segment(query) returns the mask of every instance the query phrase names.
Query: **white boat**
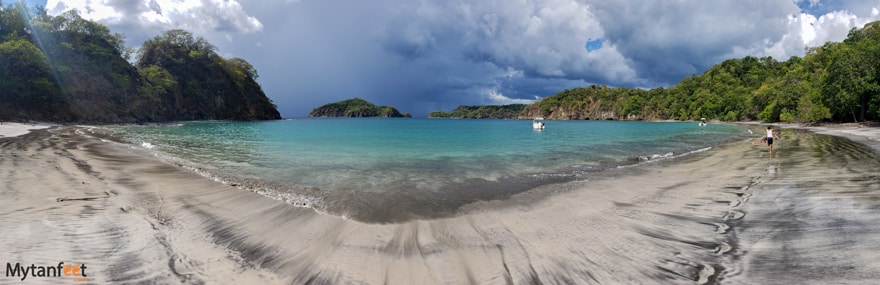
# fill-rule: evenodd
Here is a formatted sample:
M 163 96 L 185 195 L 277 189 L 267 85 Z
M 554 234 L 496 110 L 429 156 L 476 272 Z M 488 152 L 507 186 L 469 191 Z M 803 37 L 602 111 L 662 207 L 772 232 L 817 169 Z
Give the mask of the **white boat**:
M 543 129 L 545 128 L 545 124 L 544 119 L 543 117 L 538 117 L 533 120 L 533 128 L 536 129 Z
M 701 118 L 701 123 L 700 121 L 699 125 L 701 128 L 706 126 L 707 124 L 707 122 L 705 118 Z

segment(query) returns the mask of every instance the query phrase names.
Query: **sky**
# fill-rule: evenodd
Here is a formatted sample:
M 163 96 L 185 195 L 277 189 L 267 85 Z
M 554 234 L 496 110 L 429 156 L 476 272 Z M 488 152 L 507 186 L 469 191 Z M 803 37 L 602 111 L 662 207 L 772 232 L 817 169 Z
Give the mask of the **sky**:
M 419 117 L 436 110 L 449 111 L 459 105 L 529 103 L 571 88 L 599 84 L 614 87 L 647 88 L 668 87 L 693 74 L 699 74 L 725 59 L 770 56 L 781 61 L 804 54 L 805 48 L 843 40 L 850 29 L 880 19 L 880 0 L 678 0 L 656 1 L 614 0 L 295 0 L 27 0 L 32 4 L 44 4 L 51 15 L 77 9 L 82 17 L 107 25 L 114 33 L 124 34 L 128 46 L 138 48 L 144 41 L 171 29 L 182 28 L 213 43 L 224 58 L 241 57 L 255 66 L 264 92 L 276 103 L 283 117 L 305 117 L 314 107 L 358 96 L 378 105 L 390 105 Z

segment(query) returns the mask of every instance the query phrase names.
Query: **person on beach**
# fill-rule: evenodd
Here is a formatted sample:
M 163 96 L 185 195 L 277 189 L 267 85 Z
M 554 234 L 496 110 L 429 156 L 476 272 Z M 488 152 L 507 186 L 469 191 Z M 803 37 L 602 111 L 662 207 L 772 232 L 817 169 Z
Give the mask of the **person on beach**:
M 773 131 L 772 127 L 768 126 L 766 129 L 766 135 L 767 133 L 766 139 L 770 154 L 772 155 L 773 147 L 773 140 L 774 138 L 779 139 L 779 138 Z

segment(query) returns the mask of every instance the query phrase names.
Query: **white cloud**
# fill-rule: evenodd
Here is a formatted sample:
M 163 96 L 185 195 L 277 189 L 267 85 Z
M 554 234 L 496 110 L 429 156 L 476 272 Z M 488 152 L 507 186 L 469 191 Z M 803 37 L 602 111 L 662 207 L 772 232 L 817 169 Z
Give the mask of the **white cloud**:
M 613 45 L 607 45 L 591 53 L 587 53 L 585 46 L 588 39 L 598 39 L 604 36 L 602 26 L 592 13 L 589 5 L 569 0 L 528 0 L 518 1 L 419 1 L 393 10 L 389 23 L 384 29 L 383 43 L 389 51 L 411 59 L 435 56 L 449 56 L 473 62 L 490 62 L 502 70 L 509 68 L 521 70 L 529 77 L 561 78 L 594 81 L 638 82 L 635 71 Z
M 827 42 L 832 41 L 838 42 L 844 40 L 851 29 L 863 27 L 866 23 L 880 19 L 876 14 L 866 17 L 859 17 L 849 11 L 833 11 L 817 17 L 807 13 L 799 13 L 790 15 L 787 19 L 787 26 L 784 32 L 777 40 L 766 39 L 760 42 L 754 42 L 749 45 L 740 45 L 734 48 L 733 52 L 723 55 L 727 58 L 739 58 L 747 55 L 764 56 L 771 56 L 780 60 L 785 60 L 792 56 L 803 56 L 805 48 L 820 46 Z M 880 7 L 880 0 L 877 5 Z
M 810 0 L 752 0 L 730 1 L 637 1 L 630 0 L 614 1 L 590 0 L 592 13 L 599 21 L 605 35 L 605 42 L 614 45 L 622 55 L 637 72 L 639 78 L 647 80 L 652 85 L 674 84 L 691 73 L 698 73 L 726 59 L 747 56 L 770 56 L 783 60 L 793 56 L 802 56 L 806 47 L 819 46 L 828 41 L 842 41 L 850 29 L 878 19 L 877 13 L 865 13 L 880 8 L 880 1 L 874 0 L 848 1 L 844 3 Z M 832 11 L 819 15 L 811 15 L 820 7 Z M 841 7 L 860 7 L 859 11 L 836 9 Z M 807 8 L 816 8 L 805 12 L 799 6 Z
M 802 18 L 810 18 L 810 25 L 803 25 L 804 44 L 811 46 L 819 46 L 829 41 L 840 41 L 844 39 L 851 28 L 860 28 L 867 23 L 878 19 L 876 14 L 870 18 L 860 18 L 853 14 L 847 11 L 835 11 L 821 16 L 817 19 L 810 15 L 801 14 Z
M 652 88 L 676 83 L 686 76 L 701 72 L 722 60 L 747 56 L 772 56 L 780 60 L 802 55 L 805 47 L 843 40 L 850 29 L 880 18 L 880 0 L 833 1 L 815 0 L 729 0 L 713 1 L 691 0 L 663 1 L 622 0 L 376 0 L 372 1 L 342 0 L 335 1 L 303 0 L 265 1 L 223 0 L 51 0 L 46 3 L 51 15 L 77 8 L 83 17 L 101 22 L 136 44 L 171 28 L 184 28 L 209 40 L 222 52 L 247 59 L 259 69 L 264 88 L 282 108 L 282 112 L 304 114 L 316 103 L 359 96 L 419 113 L 466 104 L 517 102 L 554 94 L 564 89 L 596 83 L 612 86 Z M 602 42 L 588 52 L 586 46 L 589 40 Z
M 520 104 L 530 104 L 536 101 L 541 98 L 536 96 L 535 99 L 520 99 L 510 98 L 505 96 L 501 93 L 494 89 L 488 89 L 483 91 L 483 95 L 490 105 L 497 105 Z
M 82 0 L 48 0 L 46 6 L 50 14 L 59 14 L 69 10 L 77 10 L 83 18 L 93 20 L 112 27 L 119 26 L 145 30 L 155 35 L 169 29 L 182 28 L 199 35 L 218 33 L 225 37 L 230 37 L 234 35 L 254 33 L 263 30 L 263 24 L 255 17 L 248 14 L 237 0 L 161 0 L 139 1 L 111 0 L 100 1 Z

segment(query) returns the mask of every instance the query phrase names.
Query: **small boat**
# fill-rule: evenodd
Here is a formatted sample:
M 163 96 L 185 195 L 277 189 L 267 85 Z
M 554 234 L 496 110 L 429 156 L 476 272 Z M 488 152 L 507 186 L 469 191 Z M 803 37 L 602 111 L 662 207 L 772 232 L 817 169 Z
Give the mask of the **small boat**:
M 700 127 L 705 127 L 707 124 L 707 122 L 705 118 L 701 118 L 701 122 L 699 124 Z
M 543 129 L 545 128 L 545 124 L 544 119 L 543 117 L 538 117 L 533 120 L 533 128 L 536 129 Z

